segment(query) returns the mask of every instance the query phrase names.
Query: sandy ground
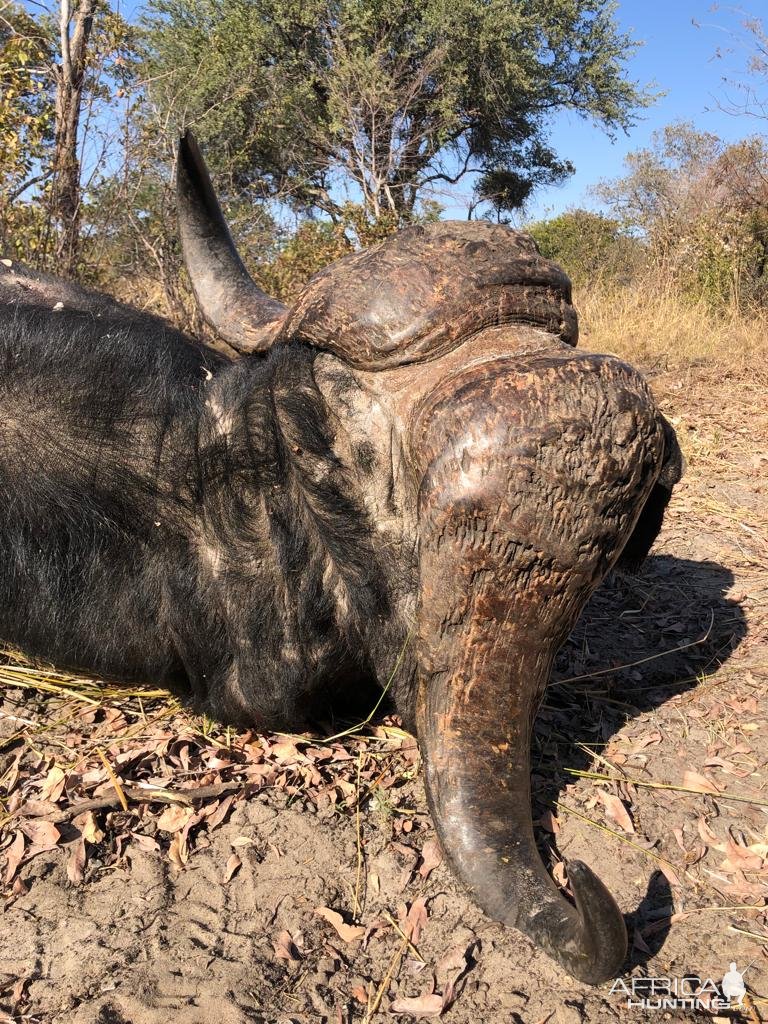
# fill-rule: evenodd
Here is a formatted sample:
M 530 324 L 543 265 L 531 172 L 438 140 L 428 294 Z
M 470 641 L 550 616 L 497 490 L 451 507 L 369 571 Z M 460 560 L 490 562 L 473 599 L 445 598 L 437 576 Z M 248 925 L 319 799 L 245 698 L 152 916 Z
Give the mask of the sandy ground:
M 704 1018 L 708 1013 L 630 1009 L 624 996 L 576 984 L 522 936 L 486 919 L 461 890 L 441 860 L 424 802 L 416 747 L 391 719 L 337 742 L 223 733 L 160 695 L 120 694 L 56 676 L 31 678 L 8 670 L 0 706 L 0 1021 L 87 1024 L 214 1024 L 383 1021 L 441 1014 L 451 1024 L 539 1024 Z M 562 879 L 561 858 L 584 858 L 617 896 L 630 928 L 631 953 L 623 978 L 696 974 L 719 981 L 734 960 L 750 992 L 740 1013 L 720 1012 L 720 1019 L 768 1020 L 768 571 L 768 423 L 765 375 L 700 368 L 652 373 L 652 385 L 678 429 L 689 467 L 659 542 L 640 577 L 611 579 L 595 597 L 563 651 L 538 722 L 533 756 L 534 806 L 544 856 Z M 188 804 L 169 803 L 168 791 L 196 794 Z M 155 785 L 152 801 L 136 788 Z

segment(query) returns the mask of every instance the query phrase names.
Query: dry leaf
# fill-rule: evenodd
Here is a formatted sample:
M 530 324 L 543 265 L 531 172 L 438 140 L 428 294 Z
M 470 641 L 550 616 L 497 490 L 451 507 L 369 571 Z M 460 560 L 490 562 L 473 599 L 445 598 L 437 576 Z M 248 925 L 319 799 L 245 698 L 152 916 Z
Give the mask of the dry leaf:
M 6 884 L 10 883 L 14 876 L 24 855 L 25 842 L 23 833 L 17 832 L 13 841 L 6 854 L 6 868 L 4 878 Z
M 616 823 L 620 828 L 629 833 L 634 834 L 635 830 L 631 817 L 624 804 L 618 797 L 603 790 L 599 790 L 598 795 L 605 808 L 606 816 Z
M 556 882 L 561 888 L 565 888 L 567 881 L 567 877 L 564 863 L 562 861 L 558 861 L 553 867 L 552 872 L 554 878 Z
M 659 869 L 664 875 L 670 883 L 671 885 L 680 886 L 681 884 L 679 877 L 672 865 L 665 861 L 661 861 L 659 864 Z
M 171 863 L 178 868 L 182 868 L 186 864 L 189 855 L 187 842 L 185 837 L 178 831 L 173 837 L 168 852 L 168 856 Z
M 539 820 L 539 824 L 547 831 L 555 835 L 559 834 L 561 827 L 557 816 L 553 814 L 551 810 L 547 809 L 542 814 Z
M 703 817 L 699 817 L 698 822 L 698 832 L 701 839 L 704 843 L 719 850 L 725 851 L 725 846 L 719 842 L 718 838 Z
M 286 930 L 280 932 L 276 939 L 272 942 L 276 958 L 286 960 L 290 962 L 299 962 L 301 958 L 297 950 L 290 932 Z
M 243 863 L 236 853 L 232 853 L 229 857 L 226 863 L 223 882 L 228 883 Z
M 208 830 L 212 830 L 222 824 L 231 808 L 236 794 L 231 794 L 224 798 L 207 818 Z
M 365 928 L 361 926 L 348 925 L 344 921 L 341 914 L 326 907 L 317 907 L 314 912 L 322 917 L 334 928 L 341 939 L 346 943 L 353 942 L 363 937 L 365 933 Z
M 422 931 L 426 925 L 428 916 L 426 909 L 426 898 L 418 897 L 411 905 L 406 918 L 406 926 L 404 930 L 413 944 L 418 945 Z
M 281 765 L 294 764 L 298 761 L 304 760 L 295 743 L 289 740 L 281 740 L 270 747 L 269 755 Z
M 411 998 L 403 998 L 395 1000 L 390 1007 L 391 1012 L 412 1014 L 416 1016 L 439 1016 L 442 1012 L 444 1007 L 443 996 L 434 993 Z
M 159 852 L 160 847 L 155 839 L 147 835 L 136 832 L 130 833 L 136 841 L 141 850 L 148 852 Z
M 734 871 L 759 871 L 762 866 L 763 859 L 759 854 L 737 844 L 729 837 L 726 843 L 727 858 L 719 865 L 721 869 L 729 872 Z
M 248 837 L 244 836 L 238 836 L 229 843 L 234 848 L 241 848 L 253 845 L 253 840 Z
M 82 837 L 74 843 L 72 851 L 67 861 L 67 875 L 70 882 L 74 885 L 78 885 L 82 883 L 86 861 L 86 854 L 85 839 Z
M 438 961 L 435 966 L 435 974 L 438 981 L 443 982 L 447 981 L 449 984 L 453 985 L 462 972 L 466 969 L 468 957 L 468 949 L 465 943 L 452 948 L 449 952 L 444 955 Z
M 185 805 L 175 804 L 166 807 L 158 819 L 157 824 L 158 828 L 169 833 L 174 833 L 183 829 L 188 823 L 194 813 L 193 808 Z
M 426 841 L 421 851 L 422 863 L 419 869 L 419 875 L 426 879 L 433 870 L 442 863 L 443 857 L 442 850 L 438 841 L 435 837 Z
M 720 791 L 714 782 L 710 779 L 699 773 L 690 770 L 686 770 L 683 775 L 683 786 L 695 792 L 715 795 L 719 795 Z
M 662 741 L 662 735 L 659 731 L 654 731 L 636 739 L 632 748 L 632 753 L 637 753 L 651 745 L 656 745 Z
M 49 801 L 55 804 L 59 799 L 63 791 L 66 777 L 64 772 L 59 766 L 54 766 L 49 771 L 43 783 L 40 795 L 40 800 Z
M 79 829 L 84 840 L 91 844 L 97 844 L 104 838 L 104 834 L 97 824 L 93 812 L 87 811 L 73 819 L 73 825 Z
M 25 820 L 20 827 L 25 834 L 35 846 L 49 849 L 55 847 L 59 841 L 60 837 L 60 833 L 54 824 L 50 822 L 35 820 Z

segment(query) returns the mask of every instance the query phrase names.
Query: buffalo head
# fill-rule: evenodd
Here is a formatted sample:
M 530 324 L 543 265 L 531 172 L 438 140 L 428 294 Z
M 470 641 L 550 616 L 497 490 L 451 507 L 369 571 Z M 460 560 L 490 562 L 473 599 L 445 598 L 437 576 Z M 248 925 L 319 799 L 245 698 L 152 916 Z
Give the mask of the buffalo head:
M 178 210 L 185 260 L 201 310 L 216 331 L 241 353 L 312 352 L 309 378 L 290 393 L 297 416 L 312 387 L 319 395 L 330 429 L 331 466 L 295 438 L 295 455 L 313 480 L 340 470 L 338 488 L 353 495 L 365 524 L 365 539 L 349 534 L 348 547 L 364 542 L 364 559 L 374 566 L 384 597 L 354 623 L 354 639 L 372 673 L 384 684 L 399 647 L 414 639 L 391 688 L 398 708 L 419 735 L 430 807 L 449 862 L 488 915 L 521 929 L 579 979 L 596 984 L 617 974 L 626 953 L 625 923 L 611 895 L 587 865 L 571 861 L 568 870 L 575 906 L 557 890 L 537 854 L 531 820 L 529 762 L 532 722 L 555 656 L 594 589 L 619 559 L 636 564 L 649 550 L 682 465 L 675 437 L 637 371 L 614 358 L 576 351 L 577 323 L 567 277 L 523 234 L 481 222 L 448 222 L 408 228 L 374 248 L 348 256 L 313 278 L 291 310 L 269 298 L 256 286 L 236 253 L 198 149 L 189 135 L 181 143 L 178 166 Z M 339 616 L 351 615 L 349 586 L 337 570 L 347 551 L 330 552 L 324 577 Z

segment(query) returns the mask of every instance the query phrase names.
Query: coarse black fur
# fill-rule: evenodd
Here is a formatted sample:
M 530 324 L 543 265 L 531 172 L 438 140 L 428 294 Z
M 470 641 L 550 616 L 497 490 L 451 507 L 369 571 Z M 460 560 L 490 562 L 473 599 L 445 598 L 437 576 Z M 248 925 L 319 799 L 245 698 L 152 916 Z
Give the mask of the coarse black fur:
M 361 632 L 388 612 L 384 575 L 372 553 L 366 512 L 358 505 L 345 467 L 336 458 L 325 404 L 314 382 L 312 349 L 284 345 L 232 365 L 157 324 L 96 320 L 88 314 L 15 305 L 0 309 L 0 498 L 5 512 L 0 544 L 0 637 L 38 658 L 105 677 L 151 681 L 188 689 L 198 704 L 225 720 L 291 727 L 317 712 L 316 701 L 366 673 Z

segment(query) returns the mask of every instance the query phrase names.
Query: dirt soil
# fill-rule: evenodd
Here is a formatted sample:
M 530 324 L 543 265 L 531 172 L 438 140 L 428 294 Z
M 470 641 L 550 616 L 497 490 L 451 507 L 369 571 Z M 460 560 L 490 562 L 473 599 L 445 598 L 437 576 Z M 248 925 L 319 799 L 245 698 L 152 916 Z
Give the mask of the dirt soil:
M 706 1018 L 708 1012 L 627 1008 L 626 996 L 577 984 L 520 935 L 485 918 L 442 864 L 425 804 L 415 742 L 389 717 L 339 740 L 226 733 L 161 694 L 130 692 L 11 665 L 0 673 L 0 1021 L 84 1024 L 219 1024 L 406 1020 L 440 1013 L 449 1024 L 545 1024 Z M 595 597 L 564 649 L 539 718 L 533 756 L 534 805 L 543 854 L 563 882 L 563 857 L 587 860 L 615 894 L 628 919 L 631 951 L 623 978 L 694 975 L 719 981 L 734 961 L 749 992 L 740 1011 L 713 1011 L 721 1019 L 768 1020 L 768 482 L 768 377 L 759 371 L 731 375 L 718 367 L 651 373 L 653 387 L 677 428 L 689 466 L 658 544 L 640 576 L 611 579 Z

